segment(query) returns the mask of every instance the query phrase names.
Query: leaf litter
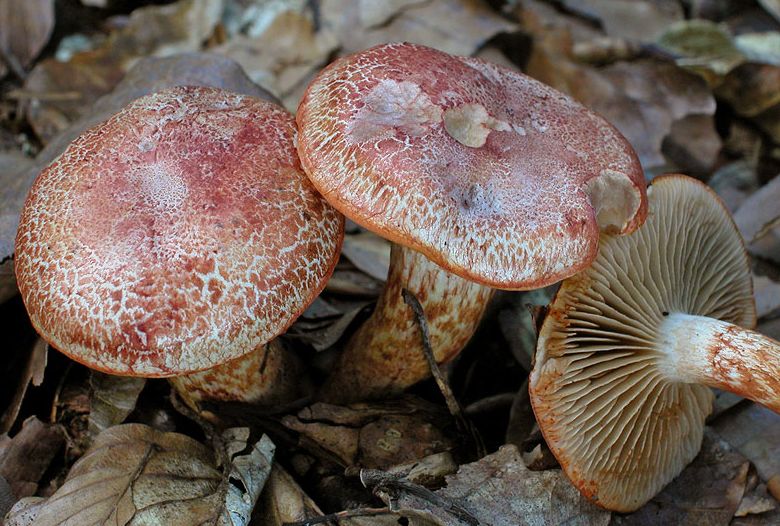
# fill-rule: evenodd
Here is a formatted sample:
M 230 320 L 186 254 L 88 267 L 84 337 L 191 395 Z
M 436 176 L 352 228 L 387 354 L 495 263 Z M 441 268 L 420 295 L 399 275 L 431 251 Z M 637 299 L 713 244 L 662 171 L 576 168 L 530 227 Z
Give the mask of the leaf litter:
M 477 335 L 458 361 L 442 369 L 442 378 L 461 405 L 485 408 L 467 415 L 491 454 L 483 455 L 464 445 L 473 440 L 445 409 L 439 389 L 429 380 L 402 399 L 342 407 L 318 403 L 259 414 L 237 411 L 231 417 L 252 426 L 220 432 L 180 414 L 166 399 L 167 383 L 158 380 L 132 381 L 88 373 L 60 357 L 47 366 L 45 346 L 17 346 L 11 351 L 19 364 L 3 421 L 8 434 L 0 439 L 0 474 L 13 492 L 5 501 L 37 495 L 16 505 L 6 524 L 59 524 L 68 513 L 94 513 L 131 525 L 149 515 L 172 524 L 194 524 L 201 516 L 220 524 L 284 524 L 329 519 L 331 523 L 361 525 L 550 524 L 770 524 L 780 521 L 777 500 L 780 489 L 777 415 L 735 397 L 720 396 L 701 453 L 684 472 L 645 507 L 630 515 L 611 514 L 586 502 L 558 470 L 535 425 L 523 381 L 535 346 L 535 324 L 526 304 L 545 305 L 551 291 L 500 294 Z M 16 301 L 11 261 L 18 211 L 33 179 L 76 136 L 137 97 L 163 87 L 181 84 L 213 85 L 281 102 L 293 111 L 311 77 L 332 59 L 385 41 L 410 40 L 458 54 L 481 56 L 525 71 L 600 112 L 630 138 L 650 179 L 663 171 L 680 170 L 710 182 L 726 200 L 756 262 L 755 286 L 762 331 L 780 335 L 777 180 L 780 169 L 780 71 L 778 52 L 780 3 L 762 0 L 749 7 L 725 7 L 717 2 L 586 1 L 582 2 L 431 0 L 360 1 L 187 0 L 117 12 L 110 2 L 97 9 L 104 25 L 80 28 L 81 44 L 57 60 L 52 54 L 68 35 L 51 29 L 62 8 L 41 0 L 0 19 L 2 58 L 0 62 L 0 131 L 31 148 L 0 151 L 0 258 L 0 301 Z M 387 271 L 389 243 L 354 226 L 348 232 L 342 259 L 323 295 L 288 331 L 289 346 L 324 376 L 334 356 L 381 292 Z M 6 333 L 17 339 L 20 330 L 8 319 Z M 94 491 L 70 492 L 95 479 Z M 19 3 L 0 0 L 0 12 Z

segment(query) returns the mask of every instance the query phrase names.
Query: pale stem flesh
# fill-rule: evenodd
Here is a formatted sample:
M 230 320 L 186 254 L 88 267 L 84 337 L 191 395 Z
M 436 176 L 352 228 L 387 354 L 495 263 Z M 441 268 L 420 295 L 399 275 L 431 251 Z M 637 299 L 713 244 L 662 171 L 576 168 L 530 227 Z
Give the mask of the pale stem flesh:
M 699 383 L 732 392 L 761 404 L 780 414 L 780 342 L 756 332 L 727 322 L 707 317 L 678 313 L 670 313 L 659 327 L 659 348 L 667 353 L 668 360 L 662 366 L 670 379 L 688 383 Z

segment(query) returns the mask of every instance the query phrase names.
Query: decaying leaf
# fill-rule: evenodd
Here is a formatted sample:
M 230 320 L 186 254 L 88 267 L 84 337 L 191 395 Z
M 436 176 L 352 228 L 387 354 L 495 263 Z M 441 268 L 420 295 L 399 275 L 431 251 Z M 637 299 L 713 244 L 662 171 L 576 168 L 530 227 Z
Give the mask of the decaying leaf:
M 36 337 L 33 344 L 29 346 L 29 351 L 25 356 L 22 364 L 18 364 L 20 369 L 10 369 L 17 382 L 13 396 L 0 417 L 0 432 L 8 432 L 16 421 L 29 385 L 40 386 L 43 381 L 47 362 L 48 344 L 41 337 Z M 11 365 L 11 359 L 5 365 Z
M 659 1 L 637 0 L 564 0 L 563 4 L 570 9 L 584 16 L 598 21 L 608 35 L 615 37 L 622 37 L 647 41 L 652 41 L 671 24 L 683 18 L 682 6 L 677 1 L 663 0 Z
M 251 519 L 253 510 L 267 479 L 270 475 L 275 448 L 274 443 L 264 434 L 261 439 L 252 445 L 248 454 L 246 451 L 250 437 L 250 428 L 234 428 L 226 430 L 223 434 L 223 438 L 226 442 L 226 448 L 231 464 L 225 498 L 224 508 L 227 514 L 224 521 L 220 521 L 228 526 L 247 526 Z
M 757 316 L 760 318 L 771 313 L 780 307 L 780 284 L 766 276 L 761 276 L 753 275 L 753 281 L 754 293 L 756 305 Z
M 0 436 L 0 474 L 9 484 L 16 498 L 26 497 L 34 494 L 37 490 L 40 481 L 55 456 L 60 453 L 64 440 L 64 434 L 60 426 L 47 424 L 34 417 L 30 417 L 24 422 L 21 430 L 12 438 L 7 435 Z
M 502 446 L 496 453 L 489 455 L 474 463 L 461 466 L 457 474 L 447 477 L 447 486 L 435 493 L 440 496 L 461 506 L 482 524 L 496 526 L 515 526 L 557 524 L 580 525 L 608 525 L 611 513 L 587 502 L 559 470 L 540 471 L 536 472 L 528 470 L 515 446 Z M 398 495 L 397 504 L 401 510 L 423 511 L 435 516 L 441 525 L 450 526 L 471 524 L 465 520 L 440 507 L 412 495 Z
M 342 251 L 343 255 L 357 268 L 375 279 L 382 281 L 386 280 L 390 263 L 390 242 L 370 232 L 359 232 L 361 233 L 345 235 Z
M 98 435 L 90 449 L 75 463 L 62 486 L 49 499 L 27 498 L 17 503 L 6 518 L 6 526 L 29 524 L 40 526 L 72 524 L 108 524 L 125 525 L 164 524 L 172 526 L 202 524 L 241 526 L 248 524 L 249 515 L 269 470 L 274 446 L 265 438 L 254 445 L 248 455 L 236 455 L 246 448 L 247 432 L 229 430 L 226 435 L 227 451 L 231 463 L 228 480 L 216 467 L 212 451 L 188 436 L 175 433 L 163 433 L 141 424 L 126 424 L 111 428 Z
M 483 44 L 498 33 L 516 30 L 515 25 L 500 16 L 485 3 L 478 0 L 430 0 L 418 3 L 393 2 L 393 7 L 398 10 L 394 15 L 386 11 L 379 18 L 374 13 L 375 7 L 371 6 L 372 2 L 363 0 L 322 0 L 320 9 L 323 25 L 340 36 L 343 54 L 352 53 L 382 43 L 397 41 L 406 41 L 426 45 L 455 55 L 471 55 Z M 370 25 L 378 18 L 389 20 L 385 25 L 359 31 L 353 29 L 363 26 L 368 19 Z
M 313 500 L 305 493 L 294 479 L 278 464 L 274 464 L 261 496 L 261 501 L 255 514 L 257 518 L 259 526 L 281 526 L 286 523 L 300 521 L 311 518 L 322 516 L 322 512 Z
M 768 480 L 773 476 L 780 473 L 780 415 L 776 414 L 760 405 L 746 402 L 723 414 L 710 425 L 718 435 L 751 461 L 755 466 L 762 480 Z
M 734 44 L 732 36 L 727 27 L 704 19 L 682 21 L 672 24 L 659 38 L 657 42 L 663 49 L 677 57 L 677 64 L 701 75 L 712 85 L 718 85 L 720 79 L 745 60 L 744 56 Z
M 96 371 L 90 371 L 90 384 L 92 389 L 91 406 L 89 417 L 89 432 L 93 437 L 108 428 L 122 423 L 135 407 L 137 399 L 146 383 L 146 379 L 137 377 L 124 377 L 106 374 Z
M 689 466 L 676 478 L 648 503 L 636 512 L 624 516 L 614 515 L 612 523 L 616 526 L 649 526 L 659 524 L 705 524 L 709 526 L 725 526 L 730 523 L 744 495 L 749 464 L 746 458 L 713 433 L 707 429 L 700 453 Z
M 384 403 L 363 403 L 345 406 L 317 403 L 303 409 L 295 416 L 284 417 L 283 424 L 290 429 L 299 432 L 303 439 L 331 455 L 333 460 L 345 466 L 358 464 L 365 467 L 384 469 L 391 466 L 408 462 L 436 453 L 452 449 L 455 443 L 445 430 L 451 423 L 447 415 L 438 408 L 413 397 L 407 397 L 394 401 L 388 401 Z
M 307 6 L 307 2 L 300 0 L 285 2 L 267 3 L 261 7 L 262 11 L 242 33 L 235 36 L 223 45 L 212 50 L 217 53 L 223 54 L 237 61 L 244 69 L 252 80 L 265 87 L 281 99 L 285 99 L 312 73 L 327 62 L 328 57 L 338 48 L 338 38 L 334 33 L 326 28 L 316 26 L 313 10 Z M 297 100 L 291 100 L 290 110 L 295 111 Z
M 749 252 L 780 263 L 780 209 L 777 205 L 780 201 L 780 176 L 775 178 L 745 200 L 734 215 L 734 220 L 746 242 Z
M 223 8 L 222 0 L 180 0 L 176 3 L 159 6 L 147 6 L 133 11 L 126 26 L 114 33 L 97 49 L 75 54 L 69 62 L 59 62 L 53 59 L 44 60 L 37 65 L 30 74 L 25 84 L 25 91 L 33 95 L 28 116 L 30 123 L 44 143 L 49 142 L 53 136 L 91 107 L 89 102 L 111 91 L 129 68 L 142 57 L 171 55 L 200 49 L 203 42 L 213 31 L 221 16 Z
M 39 54 L 50 38 L 54 25 L 54 0 L 0 0 L 0 79 L 11 69 L 23 74 L 23 69 L 29 66 L 34 58 Z

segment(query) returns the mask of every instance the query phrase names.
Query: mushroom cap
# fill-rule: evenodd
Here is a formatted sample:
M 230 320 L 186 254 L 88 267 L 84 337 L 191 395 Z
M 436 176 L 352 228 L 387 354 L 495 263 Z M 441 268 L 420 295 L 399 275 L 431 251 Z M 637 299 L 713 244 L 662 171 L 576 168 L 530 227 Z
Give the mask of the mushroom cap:
M 597 253 L 600 227 L 627 234 L 642 224 L 646 214 L 645 181 L 634 150 L 612 125 L 565 95 L 518 72 L 473 58 L 455 56 L 419 45 L 404 43 L 381 45 L 341 59 L 324 69 L 309 86 L 296 115 L 299 128 L 298 150 L 304 170 L 326 199 L 349 218 L 384 237 L 425 254 L 431 261 L 462 277 L 501 289 L 529 289 L 551 284 L 587 266 Z
M 599 253 L 591 267 L 563 282 L 541 327 L 534 366 L 529 384 L 533 408 L 545 440 L 567 474 L 580 491 L 597 504 L 616 511 L 631 511 L 640 507 L 671 481 L 700 450 L 705 418 L 712 408 L 712 391 L 706 386 L 677 381 L 669 366 L 669 353 L 676 350 L 662 347 L 659 329 L 669 313 L 687 313 L 715 318 L 746 327 L 754 327 L 756 319 L 749 263 L 742 239 L 724 205 L 712 190 L 697 180 L 679 175 L 657 177 L 648 191 L 649 215 L 643 226 L 630 236 L 602 236 Z
M 294 147 L 295 129 L 293 116 L 273 103 L 213 88 L 177 87 L 137 99 L 114 117 L 79 136 L 36 180 L 23 208 L 16 243 L 15 267 L 20 290 L 34 327 L 53 346 L 79 362 L 108 373 L 154 377 L 171 376 L 209 368 L 248 353 L 285 330 L 323 288 L 336 263 L 343 235 L 343 217 L 322 199 L 301 170 Z

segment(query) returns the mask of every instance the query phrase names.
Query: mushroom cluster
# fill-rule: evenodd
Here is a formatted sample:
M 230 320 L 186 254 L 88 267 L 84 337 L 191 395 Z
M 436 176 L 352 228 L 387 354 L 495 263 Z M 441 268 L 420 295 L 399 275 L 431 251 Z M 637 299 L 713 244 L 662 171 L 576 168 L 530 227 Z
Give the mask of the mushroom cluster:
M 392 394 L 430 375 L 415 322 L 400 293 L 406 287 L 419 298 L 428 320 L 434 356 L 441 362 L 452 359 L 470 339 L 495 288 L 521 290 L 545 287 L 586 267 L 596 255 L 600 230 L 623 234 L 636 230 L 647 215 L 644 176 L 633 149 L 614 127 L 565 95 L 518 72 L 469 57 L 460 57 L 422 46 L 404 43 L 381 45 L 338 60 L 323 70 L 310 84 L 297 112 L 298 150 L 304 170 L 327 201 L 353 221 L 393 242 L 388 281 L 372 316 L 349 341 L 322 396 L 341 401 Z
M 705 419 L 712 409 L 713 387 L 731 391 L 780 412 L 780 343 L 750 330 L 756 321 L 749 263 L 742 238 L 720 199 L 703 183 L 682 175 L 657 177 L 648 191 L 650 212 L 646 223 L 630 236 L 603 235 L 599 255 L 588 269 L 564 281 L 551 305 L 539 334 L 536 360 L 529 382 L 532 405 L 545 440 L 572 482 L 595 503 L 615 511 L 631 511 L 640 507 L 676 476 L 696 456 L 701 446 Z
M 179 87 L 137 99 L 114 117 L 81 135 L 37 178 L 22 211 L 16 243 L 15 265 L 20 292 L 34 327 L 53 347 L 94 369 L 125 376 L 171 377 L 227 365 L 178 382 L 196 400 L 206 395 L 222 399 L 258 400 L 272 395 L 264 378 L 287 375 L 284 353 L 265 344 L 284 331 L 321 291 L 336 264 L 343 235 L 343 218 L 320 197 L 302 172 L 293 144 L 295 129 L 293 116 L 275 104 L 213 88 Z M 263 375 L 255 366 L 263 361 Z

